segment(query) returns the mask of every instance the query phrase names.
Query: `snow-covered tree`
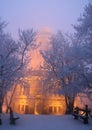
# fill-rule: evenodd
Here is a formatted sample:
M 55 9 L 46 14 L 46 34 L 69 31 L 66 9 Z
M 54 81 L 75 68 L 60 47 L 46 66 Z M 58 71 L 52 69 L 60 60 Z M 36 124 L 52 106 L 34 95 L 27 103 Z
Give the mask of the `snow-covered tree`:
M 85 74 L 84 61 L 82 58 L 82 46 L 76 44 L 76 39 L 62 35 L 62 34 L 60 31 L 58 34 L 53 36 L 50 43 L 51 43 L 51 48 L 48 50 L 41 52 L 42 55 L 45 61 L 44 66 L 44 67 L 48 74 L 47 77 L 47 81 L 49 85 L 50 93 L 53 89 L 55 91 L 52 91 L 59 94 L 63 94 L 65 97 L 66 104 L 67 108 L 67 112 L 70 113 L 72 112 L 73 107 L 75 99 L 78 93 L 82 92 L 88 87 L 87 84 L 85 77 L 84 79 Z
M 26 66 L 28 61 L 26 57 L 28 57 L 27 51 L 28 53 L 28 51 L 33 45 L 34 38 L 35 34 L 33 30 L 33 29 L 25 31 L 19 31 L 19 39 L 18 41 L 14 41 L 8 33 L 7 35 L 4 31 L 4 27 L 5 23 L 1 21 L 0 22 L 0 114 L 2 111 L 2 106 L 5 94 L 6 94 L 7 90 L 9 90 L 13 84 L 19 81 L 24 75 L 24 69 Z
M 90 1 L 90 3 L 85 7 L 83 15 L 79 18 L 78 23 L 75 27 L 74 25 L 75 31 L 76 29 L 75 35 L 77 44 L 80 46 L 81 46 L 82 50 L 81 57 L 84 62 L 84 67 L 83 65 L 84 69 L 84 75 L 83 75 L 89 89 L 92 89 L 92 1 Z
M 43 52 L 41 52 L 42 55 L 45 61 L 45 65 L 44 66 L 47 72 L 48 72 L 48 76 L 47 81 L 49 85 L 50 92 L 52 91 L 59 94 L 63 94 L 65 97 L 66 101 L 67 109 L 70 109 L 71 104 L 71 100 L 73 103 L 74 101 L 75 94 L 73 93 L 74 89 L 73 83 L 74 73 L 72 71 L 72 66 L 71 68 L 72 62 L 74 60 L 70 61 L 71 60 L 69 55 L 70 55 L 70 52 L 69 51 L 71 48 L 69 44 L 70 44 L 68 40 L 66 40 L 64 36 L 63 36 L 61 32 L 58 32 L 57 34 L 53 36 L 50 43 L 51 43 L 51 49 L 47 50 Z
M 58 35 L 54 36 L 51 40 L 51 50 L 48 50 L 44 52 L 42 52 L 42 54 L 45 60 L 45 67 L 47 67 L 48 75 L 48 80 L 51 84 L 51 86 L 59 86 L 54 88 L 56 89 L 54 90 L 59 90 L 58 93 L 62 93 L 64 96 L 65 94 L 66 104 L 69 111 L 72 111 L 74 100 L 76 96 L 79 92 L 87 92 L 91 87 L 92 89 L 92 3 L 89 3 L 85 8 L 83 16 L 78 20 L 79 22 L 79 24 L 75 26 L 74 27 L 76 31 L 74 37 L 69 39 L 69 41 L 66 40 L 66 36 L 65 39 L 62 34 L 59 33 Z M 53 81 L 54 79 L 54 82 L 50 82 Z M 53 87 L 49 87 L 51 88 Z

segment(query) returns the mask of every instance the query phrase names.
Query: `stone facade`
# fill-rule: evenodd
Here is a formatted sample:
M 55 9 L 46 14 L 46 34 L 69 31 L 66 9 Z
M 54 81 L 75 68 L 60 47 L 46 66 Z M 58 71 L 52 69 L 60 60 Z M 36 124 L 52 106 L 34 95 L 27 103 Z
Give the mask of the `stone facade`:
M 55 95 L 50 95 L 49 97 L 49 95 L 45 97 L 36 96 L 35 98 L 26 98 L 28 97 L 21 95 L 23 96 L 16 97 L 15 96 L 11 105 L 13 109 L 13 111 L 18 112 L 16 113 L 27 114 L 55 114 L 60 115 L 65 114 L 66 109 L 65 100 L 63 96 Z

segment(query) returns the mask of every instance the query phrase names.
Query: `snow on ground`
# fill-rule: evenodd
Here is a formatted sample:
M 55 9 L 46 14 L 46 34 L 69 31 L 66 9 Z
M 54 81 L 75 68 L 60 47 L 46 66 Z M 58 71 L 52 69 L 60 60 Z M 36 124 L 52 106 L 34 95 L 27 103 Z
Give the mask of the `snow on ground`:
M 9 124 L 9 115 L 7 114 L 3 114 L 2 116 L 3 120 L 2 121 L 2 125 L 0 125 L 0 130 L 92 130 L 92 118 L 89 119 L 89 124 L 83 124 L 82 120 L 75 120 L 72 115 L 55 116 L 53 115 L 17 115 L 21 118 L 17 120 L 15 125 L 13 125 Z

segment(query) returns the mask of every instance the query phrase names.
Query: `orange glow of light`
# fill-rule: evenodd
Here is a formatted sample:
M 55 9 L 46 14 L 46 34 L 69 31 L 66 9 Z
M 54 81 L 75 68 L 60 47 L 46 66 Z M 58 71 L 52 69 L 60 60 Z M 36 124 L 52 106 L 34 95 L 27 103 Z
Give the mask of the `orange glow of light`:
M 34 114 L 40 114 L 43 108 L 42 107 L 46 108 L 47 113 L 49 113 L 49 109 L 51 108 L 52 110 L 52 114 L 64 114 L 66 109 L 65 100 L 63 96 L 55 95 L 50 95 L 45 99 L 44 100 L 44 95 L 42 95 L 42 87 L 43 87 L 41 82 L 40 81 L 40 77 L 38 76 L 29 76 L 31 77 L 26 77 L 20 80 L 26 81 L 28 84 L 29 88 L 28 95 L 26 95 L 24 91 L 25 91 L 24 88 L 23 84 L 21 85 L 17 85 L 17 88 L 14 94 L 13 99 L 12 106 L 14 109 L 16 111 L 22 114 L 25 113 L 25 110 L 28 105 L 29 108 L 27 109 L 34 109 Z M 51 32 L 50 28 L 46 27 L 39 32 L 36 38 L 36 44 L 38 45 L 40 44 L 40 46 L 38 46 L 39 47 L 35 49 L 30 51 L 28 55 L 29 55 L 30 59 L 31 59 L 28 65 L 28 69 L 32 68 L 32 70 L 38 70 L 41 64 L 42 65 L 44 61 L 40 53 L 40 50 L 45 50 L 50 48 L 50 43 L 49 45 L 50 39 L 49 39 L 51 36 Z M 19 92 L 19 96 L 18 94 Z M 43 105 L 44 103 L 44 107 Z
M 46 103 L 46 107 L 45 105 L 46 109 L 50 109 L 51 113 L 54 114 L 58 115 L 65 114 L 66 108 L 65 100 L 63 96 L 55 95 L 53 95 L 49 97 Z
M 30 62 L 28 66 L 30 68 L 31 66 L 33 70 L 39 69 L 40 65 L 43 65 L 44 60 L 41 55 L 40 52 L 40 50 L 45 50 L 50 48 L 50 43 L 49 45 L 51 34 L 51 29 L 48 27 L 43 27 L 39 32 L 36 37 L 36 39 L 35 43 L 38 47 L 36 49 L 32 50 L 31 51 L 29 54 L 31 57 L 31 58 Z

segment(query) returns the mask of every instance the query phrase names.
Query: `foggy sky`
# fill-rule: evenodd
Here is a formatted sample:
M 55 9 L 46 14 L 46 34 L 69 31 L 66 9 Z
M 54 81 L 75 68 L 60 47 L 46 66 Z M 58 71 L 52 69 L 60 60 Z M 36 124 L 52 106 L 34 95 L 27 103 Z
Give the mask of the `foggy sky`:
M 58 30 L 62 30 L 64 32 L 72 32 L 73 30 L 71 24 L 76 24 L 77 22 L 78 17 L 83 13 L 83 9 L 84 7 L 88 2 L 88 0 L 0 0 L 0 15 L 1 19 L 6 21 L 8 24 L 7 31 L 11 32 L 15 37 L 17 32 L 17 31 L 19 28 L 24 29 L 28 29 L 34 27 L 32 28 L 36 29 L 36 30 L 41 28 L 45 26 L 45 27 L 49 27 L 54 31 Z

